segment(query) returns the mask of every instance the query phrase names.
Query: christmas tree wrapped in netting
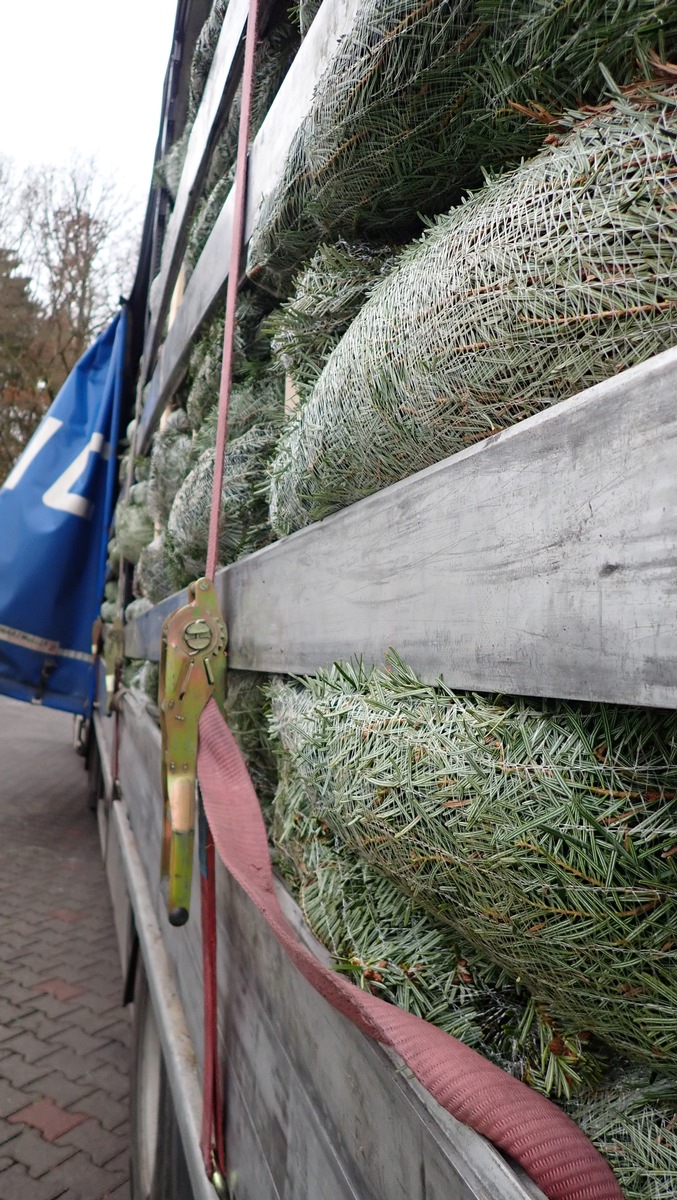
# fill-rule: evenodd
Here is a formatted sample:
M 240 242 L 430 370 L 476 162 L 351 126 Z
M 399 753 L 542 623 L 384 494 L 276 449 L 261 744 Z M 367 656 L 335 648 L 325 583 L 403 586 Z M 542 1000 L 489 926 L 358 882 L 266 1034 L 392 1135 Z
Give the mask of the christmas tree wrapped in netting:
M 620 85 L 646 74 L 649 51 L 667 58 L 677 44 L 677 12 L 670 0 L 640 0 L 628 5 L 612 0 L 583 0 L 575 6 L 546 0 L 365 0 L 315 91 L 311 109 L 294 137 L 282 179 L 263 207 L 249 248 L 249 275 L 277 296 L 287 295 L 292 272 L 323 241 L 360 237 L 402 240 L 413 233 L 421 214 L 431 215 L 459 199 L 463 189 L 480 183 L 482 169 L 514 164 L 541 145 L 551 116 L 582 103 L 597 103 L 604 87 L 601 62 Z
M 229 437 L 226 451 L 221 501 L 221 523 L 218 563 L 222 566 L 265 545 L 270 539 L 265 483 L 268 466 L 278 440 L 283 413 L 283 383 L 277 377 L 261 375 L 253 384 L 240 384 L 233 389 L 230 402 Z M 177 588 L 204 574 L 208 538 L 218 411 L 213 407 L 192 439 L 191 465 L 175 496 L 168 519 L 164 540 L 164 559 L 167 570 Z
M 462 943 L 447 926 L 435 920 L 381 873 L 361 861 L 331 827 L 314 814 L 312 800 L 294 763 L 294 749 L 298 736 L 295 724 L 312 703 L 311 695 L 297 690 L 295 706 L 290 706 L 286 687 L 272 686 L 271 725 L 280 741 L 278 785 L 271 810 L 266 808 L 277 865 L 294 893 L 310 928 L 331 954 L 334 968 L 350 976 L 359 986 L 439 1026 L 544 1094 L 562 1098 L 589 1090 L 601 1076 L 606 1060 L 600 1046 L 585 1034 L 565 1030 L 542 1005 L 538 1005 L 499 968 Z
M 265 398 L 267 373 L 270 351 L 269 340 L 261 334 L 261 325 L 267 309 L 255 294 L 246 291 L 240 294 L 237 302 L 233 370 L 233 379 L 236 390 L 241 384 L 256 385 L 259 394 L 252 402 L 253 406 L 265 414 L 267 403 Z M 218 402 L 221 376 L 224 329 L 224 317 L 220 315 L 207 322 L 192 350 L 189 368 L 190 384 L 187 395 L 186 411 L 191 428 L 197 433 Z M 231 405 L 229 426 L 234 437 L 245 431 L 253 421 L 243 415 L 243 398 Z M 264 422 L 271 419 L 264 414 L 260 419 Z M 274 381 L 272 386 L 280 389 Z
M 423 238 L 407 249 L 386 279 L 377 286 L 329 359 L 306 404 L 294 415 L 271 468 L 271 523 L 282 534 L 320 518 L 673 345 L 677 331 L 677 208 L 674 203 L 674 180 L 677 169 L 677 88 L 654 86 L 616 97 L 601 110 L 572 116 L 570 131 L 510 174 L 491 180 L 466 202 L 438 219 Z
M 229 442 L 226 452 L 221 505 L 222 525 L 220 533 L 218 565 L 222 566 L 259 548 L 269 540 L 266 505 L 263 490 L 265 466 L 275 446 L 276 430 L 255 425 L 249 432 Z M 178 588 L 205 574 L 214 465 L 214 450 L 209 448 L 201 456 L 180 487 L 170 513 L 165 538 L 168 567 Z
M 158 603 L 176 589 L 177 584 L 168 567 L 164 532 L 161 532 L 147 545 L 142 549 L 134 574 L 134 590 L 139 596 L 148 597 L 154 604 Z
M 298 18 L 300 30 L 303 37 L 306 35 L 321 5 L 321 0 L 298 0 Z
M 136 484 L 131 487 L 127 496 L 120 496 L 115 511 L 115 537 L 119 554 L 129 563 L 136 564 L 143 548 L 154 538 L 154 522 L 148 507 L 148 483 L 144 481 Z
M 597 1094 L 575 1102 L 566 1109 L 609 1162 L 627 1200 L 673 1200 L 677 1192 L 677 1085 L 673 1079 L 652 1077 L 649 1071 L 636 1069 L 617 1073 Z
M 385 670 L 366 671 L 342 665 L 307 681 L 311 702 L 290 685 L 277 703 L 286 705 L 285 722 L 293 726 L 292 765 L 302 778 L 315 814 L 359 859 L 380 872 L 481 955 L 523 983 L 538 1004 L 575 1030 L 595 1034 L 620 1053 L 677 1074 L 677 953 L 671 932 L 677 919 L 677 713 L 455 694 L 443 685 L 425 686 L 392 655 Z
M 194 119 L 200 104 L 216 49 L 228 4 L 228 0 L 212 0 L 210 11 L 198 36 L 193 55 L 190 74 L 188 111 L 190 121 Z
M 289 300 L 274 311 L 264 323 L 265 332 L 270 337 L 273 356 L 281 368 L 289 377 L 298 396 L 305 398 L 317 380 L 325 363 L 374 287 L 393 267 L 396 257 L 394 248 L 352 244 L 341 241 L 334 245 L 322 245 L 295 279 L 293 293 Z
M 185 258 L 186 269 L 192 270 L 204 248 L 233 183 L 238 139 L 241 103 L 241 81 L 228 111 L 225 127 L 218 140 L 212 153 L 203 196 L 198 205 L 190 229 Z M 289 68 L 299 45 L 298 32 L 287 22 L 282 22 L 257 44 L 250 130 L 251 138 L 255 137 Z
M 175 495 L 189 468 L 192 443 L 191 428 L 186 413 L 183 409 L 176 409 L 168 415 L 161 428 L 155 435 L 151 452 L 148 487 L 148 508 L 155 522 L 165 527 Z

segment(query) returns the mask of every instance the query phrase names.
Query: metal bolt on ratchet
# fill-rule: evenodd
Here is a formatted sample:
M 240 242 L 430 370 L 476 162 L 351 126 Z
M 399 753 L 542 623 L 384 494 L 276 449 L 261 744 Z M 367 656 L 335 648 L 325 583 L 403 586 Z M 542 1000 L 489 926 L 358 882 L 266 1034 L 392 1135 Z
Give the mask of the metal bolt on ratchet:
M 189 916 L 193 861 L 197 773 L 198 727 L 200 716 L 212 695 L 222 710 L 225 698 L 227 630 L 221 615 L 213 583 L 204 577 L 189 586 L 189 602 L 166 619 L 162 632 L 159 692 L 158 696 L 162 737 L 162 760 L 164 816 L 161 874 L 166 893 L 169 922 L 176 927 L 185 924 Z

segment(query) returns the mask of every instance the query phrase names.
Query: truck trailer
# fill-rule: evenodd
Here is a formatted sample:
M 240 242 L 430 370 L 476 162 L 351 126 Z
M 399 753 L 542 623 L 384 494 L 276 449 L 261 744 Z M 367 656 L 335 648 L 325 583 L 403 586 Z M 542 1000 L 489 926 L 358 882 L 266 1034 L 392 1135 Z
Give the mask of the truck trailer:
M 379 992 L 378 963 L 344 1003 L 326 980 L 336 964 L 276 868 L 270 892 L 258 883 L 264 868 L 227 823 L 213 830 L 216 945 L 204 957 L 201 883 L 210 867 L 206 816 L 232 809 L 242 781 L 219 757 L 219 727 L 186 709 L 213 757 L 202 769 L 190 897 L 178 920 L 160 882 L 173 833 L 166 781 L 175 769 L 167 742 L 174 683 L 169 683 L 173 613 L 200 600 L 199 583 L 138 605 L 123 552 L 116 612 L 106 611 L 88 753 L 90 788 L 113 905 L 126 1000 L 133 1000 L 132 1099 L 132 1185 L 134 1200 L 397 1200 L 527 1200 L 624 1195 L 598 1150 L 581 1147 L 568 1116 L 523 1084 L 503 1090 L 497 1074 L 485 1075 L 479 1053 L 435 1071 L 438 1041 L 408 1057 L 375 1032 L 363 1004 Z M 486 216 L 486 188 L 501 202 L 501 168 L 512 173 L 515 213 L 532 159 L 549 154 L 537 185 L 547 212 L 559 205 L 549 166 L 581 122 L 610 121 L 609 112 L 647 112 L 658 93 L 675 106 L 668 55 L 676 21 L 669 5 L 645 5 L 641 36 L 625 28 L 631 14 L 597 0 L 566 19 L 556 4 L 523 4 L 528 38 L 512 5 L 321 2 L 291 14 L 272 2 L 179 0 L 162 104 L 161 128 L 137 274 L 130 300 L 125 386 L 134 423 L 122 472 L 117 525 L 170 414 L 185 410 L 185 381 L 197 343 L 237 289 L 271 312 L 289 299 L 298 272 L 322 244 L 368 243 L 385 267 L 373 272 L 383 289 L 414 260 L 404 244 L 435 246 L 438 213 L 477 223 L 475 235 L 451 252 L 445 271 L 461 270 L 478 245 L 491 248 L 493 288 L 509 224 Z M 525 395 L 548 394 L 531 409 L 512 404 L 499 375 L 497 406 L 508 415 L 488 418 L 452 452 L 441 433 L 413 433 L 412 463 L 341 502 L 309 501 L 304 522 L 218 566 L 213 589 L 226 628 L 228 677 L 311 678 L 339 663 L 380 664 L 393 648 L 424 687 L 444 686 L 460 694 L 522 698 L 542 712 L 553 702 L 664 713 L 677 707 L 675 438 L 677 353 L 670 323 L 672 279 L 664 277 L 660 297 L 641 293 L 614 322 L 660 311 L 664 325 L 628 357 L 603 339 L 609 311 L 531 308 L 533 351 L 522 358 Z M 597 331 L 584 384 L 562 395 L 537 358 L 544 325 L 563 337 L 575 323 L 581 338 Z M 557 52 L 528 75 L 539 15 L 562 21 Z M 595 246 L 609 235 L 591 225 L 590 240 L 576 232 L 582 287 L 593 284 Z M 289 423 L 316 401 L 287 372 L 285 407 Z M 125 668 L 128 661 L 162 667 L 159 702 Z M 199 606 L 184 659 L 191 671 L 210 636 Z M 557 250 L 543 254 L 539 298 L 558 292 Z M 378 140 L 390 109 L 411 113 L 422 125 Z M 492 314 L 475 329 L 481 371 L 491 371 Z M 625 243 L 635 245 L 639 191 L 627 185 Z M 593 63 L 579 88 L 579 113 L 571 118 L 580 46 Z M 322 124 L 329 103 L 346 106 L 333 144 Z M 664 225 L 657 274 L 669 270 L 672 232 Z M 253 81 L 253 129 L 237 122 L 246 105 L 248 68 Z M 216 1011 L 205 1010 L 208 970 L 216 971 Z M 375 347 L 389 336 L 374 318 L 363 338 Z M 271 86 L 262 85 L 273 45 L 279 49 Z M 426 436 L 443 449 L 415 461 Z M 394 341 L 383 361 L 404 372 Z M 431 14 L 439 23 L 426 43 L 421 24 Z M 665 792 L 665 823 L 674 830 L 674 804 Z M 363 142 L 368 149 L 352 160 L 345 147 Z M 421 332 L 421 360 L 436 356 Z M 238 188 L 244 216 L 239 250 Z M 410 51 L 405 68 L 390 59 Z M 409 403 L 424 403 L 415 383 Z M 501 83 L 486 84 L 493 64 Z M 584 987 L 572 969 L 571 990 Z

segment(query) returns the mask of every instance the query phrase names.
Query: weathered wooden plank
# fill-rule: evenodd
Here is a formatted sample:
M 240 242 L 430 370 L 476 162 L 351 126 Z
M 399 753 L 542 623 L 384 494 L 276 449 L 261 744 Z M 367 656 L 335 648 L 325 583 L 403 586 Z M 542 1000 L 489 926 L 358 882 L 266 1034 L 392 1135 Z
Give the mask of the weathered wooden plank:
M 314 88 L 329 64 L 341 37 L 350 26 L 360 6 L 359 0 L 325 0 L 308 33 L 252 146 L 250 157 L 248 201 L 245 240 L 251 236 L 261 205 L 281 178 L 287 153 L 296 130 L 307 113 Z M 153 388 L 146 403 L 140 424 L 142 453 L 146 449 L 161 412 L 182 377 L 191 345 L 201 324 L 223 292 L 227 281 L 234 201 L 231 191 L 187 286 L 183 302 L 158 358 Z
M 335 659 L 361 655 L 366 662 L 378 662 L 390 645 L 428 682 L 441 674 L 456 688 L 674 707 L 677 699 L 677 347 L 375 495 L 220 572 L 218 592 L 229 627 L 229 658 L 233 668 L 292 673 L 312 672 Z M 158 657 L 160 618 L 177 603 L 171 599 L 139 620 L 127 635 L 130 655 Z
M 160 887 L 161 839 L 162 835 L 161 762 L 160 731 L 148 713 L 146 697 L 132 690 L 125 694 L 120 749 L 120 777 L 123 803 L 135 838 L 153 899 L 155 917 L 162 932 L 173 968 L 197 1058 L 201 1061 L 203 1025 L 199 871 L 197 856 L 194 864 L 190 922 L 182 928 L 170 928 Z
M 200 1147 L 201 1097 L 193 1044 L 187 1025 L 185 1009 L 177 992 L 173 971 L 154 908 L 152 891 L 145 876 L 138 843 L 129 824 L 124 806 L 117 802 L 112 809 L 112 835 L 117 842 L 124 867 L 128 893 L 131 898 L 167 1075 L 169 1080 L 177 1123 L 181 1135 L 182 1147 L 191 1182 L 191 1200 L 214 1200 L 214 1190 L 206 1175 Z
M 149 326 L 146 334 L 141 372 L 144 383 L 154 364 L 173 290 L 178 274 L 187 239 L 190 217 L 202 189 L 207 172 L 209 159 L 227 108 L 231 100 L 240 59 L 239 55 L 249 7 L 249 0 L 231 0 L 227 10 L 200 106 L 189 139 L 184 166 L 175 203 L 164 238 L 160 271 L 160 283 L 155 291 Z
M 481 1200 L 526 1200 L 541 1195 L 531 1182 L 522 1182 L 488 1143 L 445 1113 L 428 1097 L 429 1108 L 420 1100 L 400 1062 L 367 1039 L 320 998 L 292 965 L 261 917 L 234 881 L 223 873 L 219 877 L 219 935 L 225 984 L 221 999 L 223 1052 L 227 1065 L 228 1111 L 246 1110 L 257 1132 L 256 1142 L 229 1126 L 229 1161 L 236 1167 L 241 1200 L 272 1200 L 277 1194 L 298 1200 L 321 1195 L 324 1200 Z M 268 1165 L 274 1188 L 260 1192 L 261 1180 L 253 1178 L 255 1150 Z

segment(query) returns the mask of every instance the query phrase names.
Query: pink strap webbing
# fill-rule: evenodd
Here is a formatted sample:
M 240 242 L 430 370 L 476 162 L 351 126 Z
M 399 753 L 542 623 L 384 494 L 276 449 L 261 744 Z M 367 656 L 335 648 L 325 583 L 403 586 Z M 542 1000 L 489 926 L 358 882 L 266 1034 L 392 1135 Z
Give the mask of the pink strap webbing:
M 298 939 L 283 913 L 275 895 L 267 838 L 256 794 L 243 757 L 213 698 L 202 713 L 199 728 L 198 776 L 206 813 L 220 860 L 265 919 L 290 959 L 314 989 L 331 1005 L 367 1035 L 396 1051 L 432 1096 L 451 1115 L 484 1136 L 519 1163 L 550 1200 L 623 1200 L 623 1195 L 607 1163 L 578 1128 L 560 1109 L 449 1035 L 417 1017 L 363 991 L 342 976 L 324 967 Z

